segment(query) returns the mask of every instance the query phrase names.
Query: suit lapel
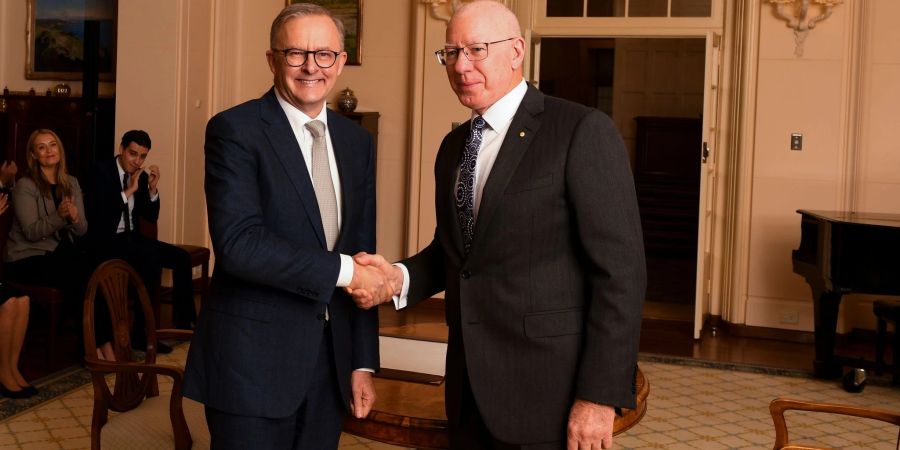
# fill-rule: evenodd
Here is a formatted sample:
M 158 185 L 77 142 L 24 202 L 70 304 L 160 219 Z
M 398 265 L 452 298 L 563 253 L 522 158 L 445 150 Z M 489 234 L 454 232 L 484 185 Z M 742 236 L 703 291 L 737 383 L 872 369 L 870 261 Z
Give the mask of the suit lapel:
M 445 206 L 439 203 L 437 209 L 439 215 L 437 223 L 444 223 L 449 225 L 448 231 L 451 244 L 456 251 L 452 255 L 457 261 L 462 260 L 464 256 L 462 231 L 459 221 L 455 195 L 457 177 L 467 134 L 470 126 L 470 121 L 461 125 L 448 136 L 445 146 L 446 154 L 438 155 L 446 162 L 438 166 L 440 171 L 437 175 L 436 187 L 438 198 L 441 203 L 446 202 Z M 445 217 L 439 216 L 446 213 Z
M 261 99 L 260 112 L 261 118 L 267 125 L 265 133 L 274 152 L 282 163 L 289 174 L 289 178 L 301 201 L 302 205 L 322 247 L 326 248 L 326 241 L 314 189 L 301 150 L 288 120 L 277 99 L 273 88 Z
M 479 241 L 501 201 L 505 189 L 538 130 L 541 124 L 537 116 L 543 111 L 544 95 L 529 84 L 526 94 L 514 116 L 489 175 L 482 193 L 478 214 L 476 220 L 471 252 L 476 252 L 479 247 Z

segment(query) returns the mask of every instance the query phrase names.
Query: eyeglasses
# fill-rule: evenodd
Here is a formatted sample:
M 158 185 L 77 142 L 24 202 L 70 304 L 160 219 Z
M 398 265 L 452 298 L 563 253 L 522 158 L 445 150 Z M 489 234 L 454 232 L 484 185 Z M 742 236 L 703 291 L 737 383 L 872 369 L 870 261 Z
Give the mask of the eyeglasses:
M 488 57 L 488 46 L 494 44 L 509 41 L 515 39 L 515 37 L 505 39 L 492 42 L 470 44 L 463 47 L 447 47 L 441 50 L 435 52 L 439 62 L 442 65 L 455 64 L 458 59 L 460 51 L 464 53 L 467 59 L 472 62 L 484 60 Z
M 343 52 L 339 52 L 328 50 L 318 50 L 312 51 L 293 48 L 281 49 L 274 49 L 273 47 L 272 51 L 279 52 L 283 54 L 287 64 L 292 67 L 300 67 L 305 64 L 309 55 L 313 54 L 313 59 L 318 67 L 323 69 L 331 67 L 336 63 L 338 56 Z

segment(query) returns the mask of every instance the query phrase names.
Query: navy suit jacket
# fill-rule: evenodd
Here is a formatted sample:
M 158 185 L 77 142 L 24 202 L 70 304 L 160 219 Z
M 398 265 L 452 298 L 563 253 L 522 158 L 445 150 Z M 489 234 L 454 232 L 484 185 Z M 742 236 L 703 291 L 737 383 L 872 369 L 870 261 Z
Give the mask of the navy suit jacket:
M 112 158 L 99 161 L 95 163 L 86 184 L 85 199 L 86 215 L 90 224 L 87 235 L 89 242 L 94 243 L 101 243 L 115 236 L 122 216 L 124 205 L 122 197 L 122 181 L 118 172 L 118 158 Z M 149 193 L 148 174 L 142 170 L 138 184 L 138 189 L 133 196 L 135 202 L 130 221 L 135 230 L 140 218 L 154 224 L 159 218 L 160 201 L 153 202 Z
M 310 384 L 322 338 L 326 305 L 329 313 L 339 384 L 345 405 L 349 405 L 351 371 L 357 368 L 379 369 L 377 310 L 361 311 L 344 291 L 335 287 L 340 267 L 339 253 L 375 252 L 374 148 L 371 136 L 348 119 L 328 110 L 328 127 L 338 167 L 342 198 L 342 226 L 334 250 L 328 252 L 315 193 L 299 145 L 272 88 L 264 96 L 219 113 L 207 123 L 205 150 L 205 186 L 210 233 L 216 258 L 209 302 L 203 306 L 188 356 L 185 379 L 185 395 L 220 411 L 247 416 L 282 418 L 296 412 Z
M 600 111 L 546 95 L 530 86 L 514 116 L 483 190 L 470 253 L 465 254 L 453 192 L 469 123 L 455 129 L 443 140 L 435 162 L 437 228 L 433 242 L 419 253 L 403 262 L 410 272 L 410 305 L 445 289 L 446 316 L 450 331 L 446 375 L 446 407 L 449 421 L 459 420 L 462 379 L 467 376 L 479 411 L 493 436 L 505 442 L 517 444 L 564 441 L 569 411 L 575 398 L 618 407 L 635 407 L 635 372 L 646 276 L 640 220 L 627 152 L 613 122 Z

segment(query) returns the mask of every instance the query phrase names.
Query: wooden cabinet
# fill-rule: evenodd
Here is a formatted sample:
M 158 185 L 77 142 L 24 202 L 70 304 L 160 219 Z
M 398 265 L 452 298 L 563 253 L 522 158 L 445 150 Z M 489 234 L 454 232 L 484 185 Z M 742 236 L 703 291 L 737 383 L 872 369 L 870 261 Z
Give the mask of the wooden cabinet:
M 19 168 L 20 177 L 28 168 L 25 157 L 28 138 L 33 131 L 40 128 L 50 129 L 57 133 L 64 147 L 68 172 L 82 181 L 97 155 L 109 155 L 115 147 L 116 143 L 114 135 L 115 105 L 115 98 L 101 98 L 96 101 L 96 111 L 87 111 L 82 98 L 38 95 L 31 95 L 27 93 L 4 93 L 0 98 L 0 157 L 4 160 L 15 160 Z
M 691 256 L 696 254 L 699 213 L 700 155 L 702 140 L 702 118 L 636 117 L 637 128 L 636 147 L 635 182 L 647 254 L 676 254 L 680 256 Z
M 378 122 L 380 115 L 378 112 L 371 111 L 367 112 L 346 112 L 340 111 L 339 113 L 350 119 L 358 124 L 368 131 L 372 135 L 375 145 L 377 153 Z

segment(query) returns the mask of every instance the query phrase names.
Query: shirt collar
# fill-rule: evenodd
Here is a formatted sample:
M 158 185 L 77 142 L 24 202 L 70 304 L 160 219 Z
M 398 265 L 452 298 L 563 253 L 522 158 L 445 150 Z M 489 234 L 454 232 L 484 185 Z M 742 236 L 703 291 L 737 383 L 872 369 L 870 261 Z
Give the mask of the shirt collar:
M 523 78 L 518 85 L 491 106 L 485 112 L 482 117 L 493 130 L 499 130 L 505 127 L 512 119 L 519 107 L 527 91 L 527 84 Z M 473 111 L 473 118 L 478 114 Z
M 121 181 L 125 172 L 121 165 L 121 155 L 117 155 L 115 159 L 115 164 L 118 171 L 119 179 Z
M 289 103 L 280 95 L 276 89 L 275 91 L 276 97 L 279 103 L 293 128 L 303 130 L 306 123 L 312 120 L 319 120 L 325 124 L 327 130 L 327 102 L 323 107 L 320 112 L 316 117 L 310 117 Z

